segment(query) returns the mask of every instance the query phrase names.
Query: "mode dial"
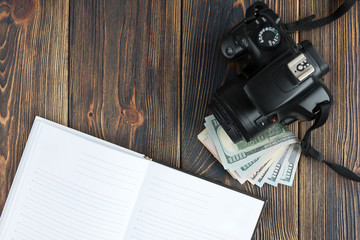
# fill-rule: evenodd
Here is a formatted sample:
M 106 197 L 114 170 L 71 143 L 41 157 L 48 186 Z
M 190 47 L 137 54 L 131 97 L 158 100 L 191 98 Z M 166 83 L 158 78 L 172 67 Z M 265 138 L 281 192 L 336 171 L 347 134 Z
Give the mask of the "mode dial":
M 273 49 L 277 47 L 280 44 L 281 40 L 281 36 L 277 29 L 273 27 L 263 27 L 259 32 L 257 41 L 260 46 L 261 47 L 265 49 Z

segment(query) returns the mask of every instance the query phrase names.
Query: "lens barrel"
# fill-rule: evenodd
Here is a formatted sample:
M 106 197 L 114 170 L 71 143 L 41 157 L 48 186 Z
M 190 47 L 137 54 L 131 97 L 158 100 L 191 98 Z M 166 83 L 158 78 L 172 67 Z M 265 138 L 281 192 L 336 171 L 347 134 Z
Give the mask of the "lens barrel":
M 230 138 L 236 143 L 244 139 L 249 142 L 253 137 L 259 133 L 260 128 L 264 127 L 262 122 L 258 125 L 259 121 L 258 120 L 264 117 L 258 112 L 256 108 L 251 102 L 244 90 L 244 85 L 242 81 L 235 81 L 222 87 L 216 91 L 210 104 L 209 107 L 212 112 Z

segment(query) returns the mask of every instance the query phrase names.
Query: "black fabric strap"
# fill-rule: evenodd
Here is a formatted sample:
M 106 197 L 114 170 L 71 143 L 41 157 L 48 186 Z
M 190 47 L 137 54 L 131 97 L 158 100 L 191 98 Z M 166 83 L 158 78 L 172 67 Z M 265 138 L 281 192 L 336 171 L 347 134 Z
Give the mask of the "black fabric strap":
M 295 31 L 303 30 L 307 30 L 319 27 L 324 26 L 334 21 L 344 15 L 347 11 L 351 9 L 351 8 L 357 0 L 345 0 L 343 4 L 338 8 L 333 13 L 326 17 L 316 20 L 313 19 L 317 16 L 313 15 L 309 16 L 292 23 L 288 23 L 282 24 L 283 30 L 288 33 L 291 33 Z
M 268 8 L 268 5 L 264 4 L 266 3 L 260 2 L 256 2 L 247 8 L 245 17 L 248 19 L 254 17 L 255 15 L 256 10 L 260 10 L 263 9 Z
M 311 146 L 311 132 L 315 129 L 322 126 L 326 121 L 328 117 L 331 104 L 330 103 L 326 101 L 318 105 L 316 111 L 317 109 L 316 117 L 314 122 L 312 126 L 307 130 L 301 143 L 301 148 L 303 153 L 307 156 L 309 156 L 322 162 L 326 164 L 337 173 L 351 180 L 358 182 L 360 182 L 360 177 L 352 171 L 342 166 L 325 160 L 323 155 Z

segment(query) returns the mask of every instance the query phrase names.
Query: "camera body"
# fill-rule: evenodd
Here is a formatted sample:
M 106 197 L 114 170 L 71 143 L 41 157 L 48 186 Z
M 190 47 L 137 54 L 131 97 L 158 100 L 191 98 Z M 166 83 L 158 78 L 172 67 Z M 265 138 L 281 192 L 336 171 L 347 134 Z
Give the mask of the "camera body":
M 311 121 L 315 118 L 317 105 L 325 101 L 332 102 L 331 94 L 324 84 L 322 77 L 330 70 L 328 65 L 309 41 L 304 41 L 298 44 L 286 33 L 282 30 L 280 17 L 275 12 L 268 8 L 264 8 L 257 11 L 251 16 L 246 18 L 231 30 L 225 37 L 221 45 L 222 52 L 226 59 L 236 61 L 245 66 L 237 79 L 233 79 L 217 90 L 209 106 L 214 115 L 232 140 L 236 142 L 244 139 L 249 141 L 277 121 L 287 125 L 297 120 Z

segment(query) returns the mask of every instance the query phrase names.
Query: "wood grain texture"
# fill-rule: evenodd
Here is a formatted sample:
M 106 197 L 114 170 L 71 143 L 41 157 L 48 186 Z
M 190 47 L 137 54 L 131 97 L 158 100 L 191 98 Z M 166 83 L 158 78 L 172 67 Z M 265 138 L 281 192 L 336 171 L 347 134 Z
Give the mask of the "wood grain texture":
M 78 1 L 72 0 L 70 8 L 71 21 L 70 28 L 70 96 L 69 123 L 71 127 L 150 156 L 155 160 L 175 166 L 179 166 L 180 156 L 179 152 L 180 130 L 179 120 L 180 108 L 180 28 L 181 8 L 180 1 L 163 1 L 159 0 L 149 1 L 138 0 L 134 1 Z
M 89 0 L 6 0 L 0 2 L 0 213 L 7 196 L 35 115 L 39 115 L 117 144 L 151 156 L 154 160 L 165 163 L 268 199 L 268 204 L 255 238 L 266 239 L 360 239 L 360 186 L 341 177 L 321 163 L 302 157 L 292 187 L 280 186 L 276 188 L 269 186 L 261 188 L 247 184 L 241 185 L 231 178 L 197 139 L 197 135 L 203 128 L 204 117 L 209 114 L 207 106 L 215 90 L 239 72 L 235 64 L 226 62 L 220 51 L 220 45 L 223 35 L 243 18 L 245 9 L 255 1 L 231 0 L 177 0 L 165 1 L 159 0 L 109 1 Z M 329 119 L 325 126 L 313 133 L 312 142 L 329 160 L 343 165 L 360 174 L 360 162 L 357 155 L 360 151 L 359 95 L 360 57 L 360 5 L 358 1 L 350 12 L 336 22 L 320 29 L 302 32 L 293 36 L 296 41 L 309 39 L 329 64 L 332 71 L 326 75 L 325 82 L 334 96 L 334 102 Z M 320 16 L 326 16 L 342 2 L 293 0 L 289 1 L 269 0 L 268 4 L 288 23 L 314 13 Z M 309 122 L 291 125 L 291 129 L 301 137 L 309 126 Z
M 12 182 L 35 115 L 39 115 L 63 124 L 67 124 L 68 92 L 68 68 L 67 64 L 68 54 L 68 1 L 50 0 L 37 1 L 33 0 L 9 0 L 0 2 L 0 213 L 2 209 Z
M 213 92 L 228 79 L 236 77 L 237 71 L 236 64 L 227 62 L 222 55 L 220 49 L 221 40 L 226 33 L 243 18 L 246 8 L 254 2 L 244 1 L 183 1 L 182 41 L 183 45 L 182 56 L 182 110 L 181 167 L 188 171 L 235 187 L 268 199 L 268 204 L 256 235 L 256 239 L 298 239 L 298 186 L 297 175 L 292 187 L 281 186 L 276 188 L 270 186 L 266 186 L 260 189 L 249 184 L 241 185 L 230 176 L 202 145 L 197 139 L 197 135 L 203 128 L 204 117 L 208 115 L 207 105 L 210 101 Z M 298 19 L 298 1 L 283 2 L 277 1 L 271 1 L 267 3 L 286 21 L 293 21 Z M 297 124 L 293 124 L 292 130 L 297 132 Z
M 326 124 L 312 134 L 312 144 L 324 154 L 327 160 L 343 165 L 360 174 L 360 162 L 359 157 L 360 147 L 359 136 L 360 126 L 360 110 L 360 84 L 359 80 L 360 72 L 360 5 L 358 1 L 353 8 L 344 16 L 335 22 L 322 28 L 300 32 L 301 40 L 309 39 L 330 66 L 330 72 L 325 76 L 324 80 L 333 96 L 333 104 L 329 118 Z M 360 239 L 360 184 L 352 182 L 338 175 L 324 164 L 308 158 L 302 157 L 300 161 L 299 171 L 300 181 L 300 209 L 300 239 Z M 318 17 L 327 16 L 337 8 L 343 1 L 336 1 L 329 0 L 320 2 L 314 1 L 301 1 L 301 18 L 315 13 Z M 302 123 L 300 128 L 302 137 L 310 123 Z

